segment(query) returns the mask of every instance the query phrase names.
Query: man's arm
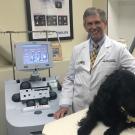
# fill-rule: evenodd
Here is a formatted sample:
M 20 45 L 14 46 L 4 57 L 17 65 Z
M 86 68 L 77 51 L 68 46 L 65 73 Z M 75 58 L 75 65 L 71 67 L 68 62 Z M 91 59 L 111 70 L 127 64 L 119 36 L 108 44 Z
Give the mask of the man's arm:
M 68 71 L 64 79 L 64 81 L 62 87 L 62 91 L 60 96 L 60 100 L 59 104 L 60 106 L 59 110 L 54 113 L 54 118 L 58 119 L 59 118 L 64 117 L 67 112 L 69 111 L 69 107 L 72 105 L 73 93 L 74 82 L 75 74 L 75 67 L 74 69 L 75 61 L 75 52 L 73 49 L 72 55 L 69 66 Z

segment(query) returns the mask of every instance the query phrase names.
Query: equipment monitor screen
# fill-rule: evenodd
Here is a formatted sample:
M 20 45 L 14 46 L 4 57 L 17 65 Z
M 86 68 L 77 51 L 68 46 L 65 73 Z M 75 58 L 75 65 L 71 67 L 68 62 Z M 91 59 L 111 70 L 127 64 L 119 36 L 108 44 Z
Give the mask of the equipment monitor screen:
M 37 41 L 35 42 L 26 42 L 16 43 L 15 46 L 15 52 L 16 68 L 18 70 L 35 70 L 46 69 L 52 67 L 53 62 L 52 59 L 52 50 L 50 42 Z

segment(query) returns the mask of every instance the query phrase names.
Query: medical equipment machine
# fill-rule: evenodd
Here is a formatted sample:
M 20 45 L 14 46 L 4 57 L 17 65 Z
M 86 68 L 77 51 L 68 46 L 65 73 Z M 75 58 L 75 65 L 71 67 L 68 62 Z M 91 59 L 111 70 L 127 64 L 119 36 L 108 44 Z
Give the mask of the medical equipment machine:
M 41 135 L 42 133 L 43 126 L 49 122 L 54 120 L 53 115 L 49 115 L 57 111 L 58 107 L 59 93 L 60 95 L 61 86 L 56 76 L 51 76 L 50 73 L 48 77 L 42 77 L 39 75 L 39 71 L 42 70 L 47 70 L 53 67 L 52 52 L 51 43 L 48 41 L 29 41 L 27 42 L 20 42 L 15 44 L 14 53 L 15 51 L 15 58 L 16 70 L 21 71 L 25 71 L 25 72 L 29 71 L 32 72 L 31 76 L 28 78 L 19 79 L 15 80 L 9 80 L 5 82 L 5 87 L 6 117 L 7 123 L 8 135 Z

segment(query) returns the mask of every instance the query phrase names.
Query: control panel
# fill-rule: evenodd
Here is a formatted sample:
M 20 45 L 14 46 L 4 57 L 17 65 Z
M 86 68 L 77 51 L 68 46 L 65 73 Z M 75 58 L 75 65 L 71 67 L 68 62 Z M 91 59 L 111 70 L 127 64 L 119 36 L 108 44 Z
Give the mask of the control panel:
M 26 79 L 20 80 L 16 80 L 16 84 L 19 85 L 19 93 L 16 93 L 12 95 L 12 100 L 15 102 L 23 102 L 21 103 L 26 104 L 26 107 L 23 108 L 23 111 L 27 111 L 38 110 L 46 109 L 50 107 L 48 102 L 51 100 L 55 100 L 57 97 L 56 89 L 57 90 L 61 90 L 61 86 L 59 82 L 59 81 L 54 78 L 46 78 L 44 77 L 39 80 L 39 78 L 37 81 L 33 81 Z
M 33 99 L 39 99 L 44 97 L 49 98 L 50 96 L 49 91 L 50 93 L 51 87 L 46 81 L 40 81 L 32 82 L 28 81 L 24 81 L 20 83 L 20 97 L 21 101 L 23 101 Z

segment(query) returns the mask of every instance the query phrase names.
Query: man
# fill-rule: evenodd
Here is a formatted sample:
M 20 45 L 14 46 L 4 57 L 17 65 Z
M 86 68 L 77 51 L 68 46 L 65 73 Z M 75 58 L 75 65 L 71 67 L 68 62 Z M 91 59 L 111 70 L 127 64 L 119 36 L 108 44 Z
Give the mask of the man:
M 90 38 L 86 41 L 74 47 L 72 56 L 69 68 L 69 70 L 64 80 L 62 91 L 60 99 L 60 109 L 53 116 L 57 119 L 62 117 L 68 112 L 70 107 L 72 107 L 74 113 L 75 112 L 76 112 L 89 106 L 89 105 L 93 99 L 97 92 L 101 84 L 109 74 L 110 74 L 115 70 L 121 67 L 128 69 L 133 72 L 135 72 L 135 60 L 134 58 L 129 52 L 126 48 L 124 44 L 115 41 L 109 38 L 104 32 L 107 25 L 107 22 L 105 13 L 103 10 L 95 8 L 88 8 L 84 13 L 83 17 L 84 27 L 88 33 Z M 96 48 L 96 52 L 97 54 L 96 58 L 94 62 L 91 58 L 95 48 Z

